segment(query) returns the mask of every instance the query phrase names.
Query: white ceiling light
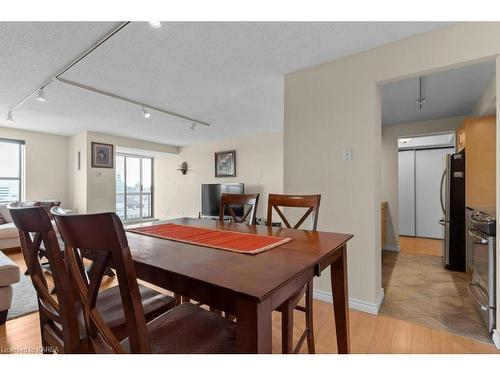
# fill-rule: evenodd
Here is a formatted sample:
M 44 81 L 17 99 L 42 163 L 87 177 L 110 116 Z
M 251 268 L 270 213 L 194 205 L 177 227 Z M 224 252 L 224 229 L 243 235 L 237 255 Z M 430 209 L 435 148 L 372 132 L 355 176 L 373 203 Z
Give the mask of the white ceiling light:
M 10 110 L 7 115 L 6 120 L 10 122 L 14 121 L 13 118 L 12 112 Z
M 148 22 L 151 27 L 156 28 L 160 28 L 162 26 L 160 21 L 150 21 Z
M 45 94 L 43 88 L 42 88 L 38 90 L 37 100 L 41 102 L 45 102 L 46 101 Z
M 145 119 L 146 119 L 150 118 L 151 114 L 144 108 L 146 107 L 142 107 L 142 112 Z
M 405 144 L 406 144 L 411 141 L 411 138 L 400 138 L 399 141 L 400 143 Z

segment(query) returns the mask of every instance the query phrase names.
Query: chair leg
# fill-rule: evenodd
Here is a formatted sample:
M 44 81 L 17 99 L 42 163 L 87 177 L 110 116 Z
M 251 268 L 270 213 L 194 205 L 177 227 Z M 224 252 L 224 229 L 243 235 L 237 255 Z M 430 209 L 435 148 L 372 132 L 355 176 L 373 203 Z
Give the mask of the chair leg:
M 181 304 L 182 302 L 182 296 L 179 294 L 178 293 L 174 293 L 175 304 L 176 306 Z
M 2 310 L 4 311 L 0 311 L 0 325 L 4 325 L 7 319 L 8 311 L 9 310 Z
M 315 354 L 314 332 L 313 323 L 313 282 L 312 280 L 308 282 L 306 293 L 306 318 L 307 340 L 307 345 L 309 354 Z
M 282 328 L 282 354 L 289 354 L 293 353 L 293 315 L 294 309 L 289 300 L 284 307 L 281 312 Z

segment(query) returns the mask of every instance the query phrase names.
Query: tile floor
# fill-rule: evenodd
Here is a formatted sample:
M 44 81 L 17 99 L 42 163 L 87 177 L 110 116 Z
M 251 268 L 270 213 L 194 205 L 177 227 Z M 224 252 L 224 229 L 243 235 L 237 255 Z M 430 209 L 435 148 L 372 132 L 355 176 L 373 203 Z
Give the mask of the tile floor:
M 475 303 L 468 293 L 469 274 L 447 270 L 442 266 L 441 257 L 388 251 L 383 251 L 382 258 L 382 280 L 385 293 L 385 298 L 380 310 L 380 314 L 409 321 L 435 329 L 443 330 L 463 336 L 490 342 L 491 338 L 482 320 Z

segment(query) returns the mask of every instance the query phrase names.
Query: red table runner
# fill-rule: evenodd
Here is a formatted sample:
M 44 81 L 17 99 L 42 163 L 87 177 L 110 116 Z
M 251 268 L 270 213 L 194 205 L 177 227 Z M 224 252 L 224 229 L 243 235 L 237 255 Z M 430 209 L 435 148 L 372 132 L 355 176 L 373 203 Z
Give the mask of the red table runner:
M 128 229 L 126 231 L 176 241 L 201 246 L 247 254 L 256 254 L 279 246 L 290 241 L 290 238 L 285 238 L 235 232 L 224 230 L 212 229 L 167 223 L 138 228 Z

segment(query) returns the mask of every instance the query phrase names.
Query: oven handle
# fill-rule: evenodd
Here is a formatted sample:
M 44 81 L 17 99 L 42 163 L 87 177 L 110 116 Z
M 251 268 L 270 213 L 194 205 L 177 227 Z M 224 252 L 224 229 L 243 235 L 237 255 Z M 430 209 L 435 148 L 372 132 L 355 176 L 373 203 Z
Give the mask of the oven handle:
M 475 239 L 480 241 L 483 245 L 484 244 L 488 243 L 488 239 L 485 238 L 479 233 L 480 232 L 472 228 L 468 231 L 469 236 L 470 236 Z
M 481 287 L 475 282 L 470 282 L 468 287 L 469 291 L 469 293 L 471 296 L 479 306 L 480 306 L 481 310 L 486 311 L 489 309 L 489 306 L 484 304 L 480 302 L 478 296 L 477 298 L 475 294 L 473 291 L 473 287 L 477 288 L 483 299 L 485 299 L 485 296 L 482 294 L 484 293 Z
M 471 215 L 470 221 L 474 223 L 479 224 L 490 223 L 494 221 L 492 220 L 491 219 L 485 222 L 486 221 L 479 221 L 474 218 L 474 215 Z

